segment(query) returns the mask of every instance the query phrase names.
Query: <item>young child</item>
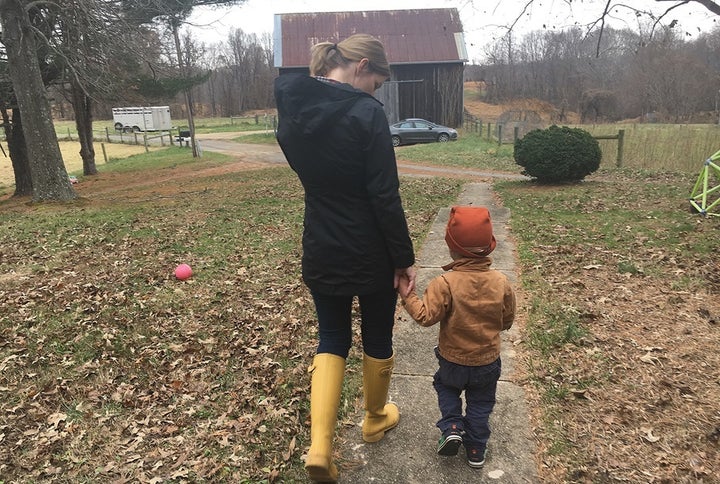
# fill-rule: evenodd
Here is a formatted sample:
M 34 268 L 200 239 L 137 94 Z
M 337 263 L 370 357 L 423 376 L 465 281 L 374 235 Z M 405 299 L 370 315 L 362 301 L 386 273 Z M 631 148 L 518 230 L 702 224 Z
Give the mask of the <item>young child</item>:
M 420 300 L 413 289 L 408 291 L 406 280 L 402 279 L 398 288 L 405 308 L 411 317 L 422 326 L 431 326 L 440 321 L 439 342 L 434 351 L 440 363 L 432 384 L 437 392 L 441 418 L 436 424 L 442 433 L 437 450 L 438 454 L 445 456 L 456 455 L 461 444 L 465 447 L 469 466 L 480 469 L 484 464 L 487 444 L 490 435 L 489 418 L 496 401 L 496 390 L 501 371 L 500 348 L 500 331 L 511 328 L 515 313 L 515 294 L 505 275 L 489 267 L 492 261 L 488 256 L 496 247 L 489 212 L 485 207 L 456 206 L 451 209 L 445 237 L 453 262 L 443 267 L 448 272 L 432 280 Z M 463 416 L 461 394 L 464 390 L 466 410 Z

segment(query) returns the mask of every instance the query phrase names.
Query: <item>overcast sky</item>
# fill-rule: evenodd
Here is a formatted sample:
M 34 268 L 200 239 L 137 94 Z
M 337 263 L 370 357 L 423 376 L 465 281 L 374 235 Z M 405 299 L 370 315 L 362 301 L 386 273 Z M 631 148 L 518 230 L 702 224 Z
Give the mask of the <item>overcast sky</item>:
M 229 31 L 239 28 L 248 33 L 273 33 L 274 14 L 283 13 L 328 12 L 366 10 L 382 10 L 436 8 L 458 8 L 463 25 L 468 52 L 471 60 L 482 59 L 485 46 L 505 33 L 508 26 L 521 17 L 513 30 L 521 34 L 536 29 L 560 29 L 575 25 L 583 26 L 598 18 L 606 4 L 606 0 L 549 0 L 534 0 L 524 12 L 529 0 L 364 0 L 360 2 L 343 0 L 247 0 L 243 5 L 226 9 L 211 10 L 197 9 L 191 20 L 196 26 L 195 31 L 200 39 L 207 43 L 227 41 Z M 663 21 L 666 25 L 672 20 L 678 20 L 677 28 L 694 36 L 700 31 L 709 31 L 718 25 L 719 18 L 703 7 L 692 3 L 673 10 Z M 628 8 L 617 7 L 612 10 L 613 26 L 637 29 L 637 19 Z M 625 0 L 625 4 L 652 11 L 659 15 L 673 5 L 671 1 L 657 2 L 653 0 Z

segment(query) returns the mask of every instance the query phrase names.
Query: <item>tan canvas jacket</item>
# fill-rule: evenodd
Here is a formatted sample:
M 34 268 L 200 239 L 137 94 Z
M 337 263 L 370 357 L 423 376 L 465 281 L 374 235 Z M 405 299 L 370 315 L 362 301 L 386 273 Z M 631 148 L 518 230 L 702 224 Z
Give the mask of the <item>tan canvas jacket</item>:
M 404 300 L 404 306 L 411 317 L 423 326 L 431 326 L 440 321 L 439 344 L 439 351 L 442 357 L 449 361 L 466 366 L 480 366 L 492 363 L 500 354 L 500 331 L 509 329 L 513 323 L 516 305 L 514 292 L 505 275 L 498 271 L 490 268 L 491 260 L 488 256 L 477 259 L 466 258 L 460 259 L 442 268 L 450 271 L 432 280 L 429 284 L 421 300 L 414 291 Z

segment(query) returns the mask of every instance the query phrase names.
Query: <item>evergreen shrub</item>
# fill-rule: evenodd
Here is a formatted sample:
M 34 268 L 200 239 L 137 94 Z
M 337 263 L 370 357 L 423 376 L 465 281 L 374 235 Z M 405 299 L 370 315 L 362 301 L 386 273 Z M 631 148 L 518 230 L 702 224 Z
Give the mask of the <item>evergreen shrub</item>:
M 560 127 L 553 125 L 546 129 L 537 129 L 529 132 L 523 138 L 515 140 L 514 151 L 514 158 L 516 163 L 524 168 L 522 173 L 536 179 L 541 182 L 565 182 L 580 181 L 586 176 L 598 170 L 601 160 L 601 151 L 598 143 L 589 132 L 578 128 Z

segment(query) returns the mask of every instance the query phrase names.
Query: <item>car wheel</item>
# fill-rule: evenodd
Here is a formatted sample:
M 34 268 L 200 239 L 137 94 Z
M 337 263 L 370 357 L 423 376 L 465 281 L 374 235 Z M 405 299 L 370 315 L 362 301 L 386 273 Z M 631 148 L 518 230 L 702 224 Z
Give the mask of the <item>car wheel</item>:
M 124 126 L 123 128 L 123 132 L 128 133 L 132 132 L 132 127 L 128 126 Z
M 137 133 L 141 132 L 141 130 L 139 126 L 133 126 L 132 131 L 133 129 L 133 132 Z
M 392 145 L 395 147 L 399 146 L 401 144 L 401 140 L 399 136 L 395 135 L 396 136 L 392 136 Z
M 114 125 L 114 129 L 117 131 L 122 131 L 123 127 L 122 123 L 118 122 L 117 121 Z
M 445 133 L 441 133 L 438 137 L 438 142 L 448 142 L 449 140 L 449 135 Z

